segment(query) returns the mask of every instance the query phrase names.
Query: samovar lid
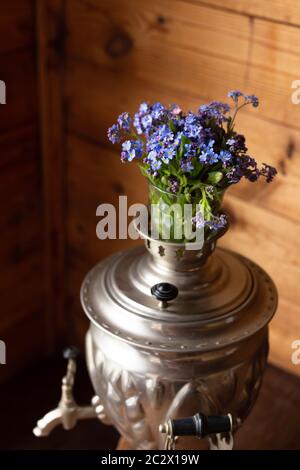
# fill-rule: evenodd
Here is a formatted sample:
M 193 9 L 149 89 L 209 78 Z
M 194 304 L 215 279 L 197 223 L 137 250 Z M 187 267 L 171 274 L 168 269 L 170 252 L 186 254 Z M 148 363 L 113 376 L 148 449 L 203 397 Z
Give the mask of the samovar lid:
M 208 257 L 214 246 L 210 246 L 209 253 L 185 251 L 180 244 L 162 242 L 147 239 L 145 245 L 113 255 L 96 265 L 85 278 L 81 291 L 81 301 L 85 312 L 93 324 L 109 333 L 137 346 L 149 349 L 176 351 L 183 349 L 190 351 L 207 351 L 233 344 L 253 335 L 267 325 L 276 311 L 277 303 L 277 292 L 271 278 L 256 264 L 244 257 L 233 252 L 218 248 Z M 152 295 L 154 286 L 159 283 L 167 283 L 178 289 L 178 296 L 166 304 L 158 300 Z

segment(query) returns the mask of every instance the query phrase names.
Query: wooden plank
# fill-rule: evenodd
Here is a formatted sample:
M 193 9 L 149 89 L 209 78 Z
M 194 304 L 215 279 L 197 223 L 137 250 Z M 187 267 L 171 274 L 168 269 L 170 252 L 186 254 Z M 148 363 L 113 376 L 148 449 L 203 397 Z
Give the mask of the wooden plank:
M 32 312 L 28 312 L 26 316 L 20 321 L 1 331 L 1 338 L 6 344 L 6 365 L 0 367 L 0 382 L 2 383 L 11 378 L 24 367 L 37 360 L 37 358 L 42 356 L 45 348 L 44 337 L 41 333 L 44 328 L 44 320 L 40 310 Z
M 293 374 L 300 375 L 300 366 L 292 363 L 291 356 L 294 351 L 292 348 L 292 343 L 296 340 L 300 340 L 299 304 L 294 303 L 293 298 L 287 299 L 283 297 L 279 297 L 279 310 L 272 321 L 270 331 L 270 342 L 271 354 L 270 356 L 273 363 L 282 368 L 288 370 Z
M 0 139 L 1 151 L 0 172 L 1 176 L 0 193 L 0 219 L 1 241 L 2 250 L 0 252 L 0 278 L 2 306 L 3 313 L 0 319 L 0 337 L 3 330 L 24 318 L 33 311 L 39 311 L 42 316 L 43 304 L 43 288 L 41 283 L 42 275 L 42 202 L 40 196 L 41 189 L 40 184 L 40 164 L 37 129 L 35 124 L 3 135 Z
M 226 0 L 225 2 L 222 0 L 182 0 L 187 3 L 192 2 L 201 5 L 217 6 L 218 8 L 236 12 L 244 15 L 248 15 L 256 17 L 260 17 L 296 25 L 300 25 L 300 6 L 298 2 L 293 0 L 270 0 L 266 1 L 258 0 Z
M 150 41 L 165 41 L 170 45 L 184 49 L 192 49 L 219 56 L 224 56 L 237 61 L 246 61 L 249 53 L 249 39 L 251 35 L 251 27 L 248 19 L 223 11 L 216 11 L 206 7 L 185 3 L 175 0 L 155 0 L 144 5 L 138 0 L 128 0 L 124 9 L 118 0 L 104 0 L 100 2 L 96 0 L 68 0 L 66 4 L 66 12 L 68 28 L 67 53 L 75 57 L 91 60 L 96 63 L 105 63 L 110 66 L 113 62 L 122 63 L 126 66 L 133 67 L 137 65 L 132 59 L 132 55 L 139 44 L 146 45 Z M 83 48 L 82 39 L 90 44 L 90 48 Z M 235 47 L 238 41 L 239 47 Z
M 33 122 L 37 117 L 36 73 L 35 68 L 35 57 L 33 48 L 25 50 L 6 54 L 1 57 L 0 70 L 0 78 L 6 83 L 6 105 L 0 105 L 0 122 L 1 132 L 7 132 L 18 127 L 24 127 Z
M 65 242 L 64 235 L 65 191 L 64 142 L 63 82 L 64 60 L 64 0 L 41 0 L 36 3 L 37 56 L 38 68 L 39 112 L 43 173 L 43 191 L 45 219 L 45 230 L 44 234 L 45 244 L 45 266 L 47 306 L 47 342 L 48 352 L 54 350 L 55 346 L 61 339 L 64 327 L 65 300 L 64 295 L 65 269 Z
M 229 232 L 221 240 L 221 244 L 244 254 L 260 264 L 265 268 L 274 279 L 278 287 L 280 293 L 287 299 L 293 299 L 293 302 L 298 303 L 300 299 L 300 292 L 298 298 L 297 285 L 297 280 L 299 276 L 300 263 L 298 255 L 300 247 L 300 243 L 298 233 L 298 224 L 284 218 L 276 214 L 273 214 L 260 207 L 229 195 L 225 198 L 225 207 L 232 216 L 232 223 Z
M 25 320 L 33 311 L 38 312 L 42 319 L 44 319 L 44 297 L 43 286 L 41 286 L 41 279 L 43 271 L 42 260 L 42 246 L 37 244 L 35 252 L 32 252 L 21 258 L 15 261 L 8 266 L 4 266 L 5 270 L 1 269 L 0 273 L 2 312 L 0 319 L 0 337 L 2 340 L 6 329 L 11 327 L 21 321 Z M 42 337 L 44 329 L 38 332 Z M 7 346 L 14 347 L 13 343 Z M 36 342 L 34 337 L 32 343 Z
M 7 1 L 1 3 L 0 28 L 1 33 L 0 54 L 10 52 L 14 50 L 34 45 L 34 4 L 33 0 L 14 0 L 13 2 Z
M 296 373 L 290 362 L 291 344 L 291 339 L 297 339 L 297 331 L 300 331 L 299 300 L 297 285 L 300 266 L 298 254 L 299 248 L 298 226 L 294 222 L 286 220 L 280 216 L 269 213 L 264 209 L 231 196 L 225 200 L 225 207 L 232 216 L 232 225 L 229 231 L 220 241 L 220 245 L 237 251 L 252 259 L 262 266 L 273 278 L 278 288 L 280 301 L 279 308 L 274 321 L 271 325 L 271 342 L 272 346 L 270 356 L 271 360 L 279 366 L 291 369 Z M 285 329 L 282 327 L 286 323 Z
M 251 62 L 261 67 L 287 74 L 294 74 L 296 80 L 299 74 L 299 59 L 300 47 L 299 43 L 300 31 L 298 27 L 266 21 L 265 20 L 255 19 L 253 23 L 253 40 L 251 54 Z M 277 77 L 273 77 L 275 82 Z
M 246 31 L 241 47 L 233 49 L 239 52 L 239 58 L 228 57 L 228 52 L 237 41 L 235 34 L 236 15 L 232 14 L 228 19 L 228 25 L 234 25 L 227 30 L 219 30 L 220 41 L 207 40 L 207 34 L 201 25 L 206 21 L 211 26 L 213 38 L 216 32 L 209 22 L 213 21 L 210 9 L 200 6 L 198 15 L 194 14 L 195 5 L 185 4 L 185 16 L 181 18 L 182 2 L 167 2 L 158 3 L 161 13 L 159 18 L 164 17 L 164 27 L 153 27 L 157 22 L 157 13 L 148 8 L 140 9 L 140 22 L 130 23 L 134 9 L 129 7 L 125 9 L 114 9 L 110 6 L 101 8 L 97 2 L 92 2 L 93 20 L 88 15 L 88 5 L 81 1 L 77 10 L 72 14 L 73 9 L 69 7 L 68 26 L 70 33 L 69 54 L 74 56 L 114 70 L 122 82 L 125 70 L 130 77 L 138 77 L 177 91 L 177 93 L 208 97 L 212 95 L 217 99 L 222 99 L 230 88 L 241 88 L 260 96 L 262 103 L 259 112 L 261 117 L 298 127 L 298 109 L 291 101 L 291 85 L 300 68 L 294 60 L 295 69 L 286 66 L 292 62 L 285 58 L 291 54 L 282 49 L 277 57 L 277 50 L 273 51 L 273 60 L 266 65 L 255 53 L 250 47 L 249 32 L 249 25 L 244 28 L 244 19 L 240 18 L 239 31 Z M 181 44 L 174 39 L 178 30 L 184 31 L 185 43 Z M 92 20 L 92 28 L 88 20 L 86 27 L 78 28 L 78 23 L 82 16 Z M 119 43 L 120 50 L 116 56 L 111 44 Z M 255 27 L 250 33 L 255 43 Z M 199 40 L 195 41 L 195 26 Z M 223 18 L 218 18 L 217 25 L 221 22 Z M 95 46 L 85 47 L 87 43 Z

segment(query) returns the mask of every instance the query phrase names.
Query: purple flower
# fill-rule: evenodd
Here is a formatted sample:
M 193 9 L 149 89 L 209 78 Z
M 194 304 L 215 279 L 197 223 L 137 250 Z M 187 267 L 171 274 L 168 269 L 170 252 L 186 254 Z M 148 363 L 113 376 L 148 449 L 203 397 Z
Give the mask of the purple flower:
M 206 225 L 212 230 L 217 230 L 226 227 L 228 223 L 228 219 L 226 215 L 224 214 L 222 214 L 218 216 L 215 216 L 210 220 L 206 222 Z
M 118 123 L 121 129 L 122 129 L 125 131 L 129 131 L 131 123 L 131 118 L 128 112 L 123 112 L 118 118 Z
M 114 144 L 118 142 L 120 142 L 121 137 L 120 136 L 120 129 L 118 125 L 117 124 L 113 124 L 108 130 L 108 137 L 110 141 Z
M 260 172 L 257 166 L 257 162 L 252 158 L 246 155 L 240 157 L 236 157 L 235 162 L 235 166 L 226 173 L 226 176 L 229 182 L 230 183 L 234 184 L 240 181 L 241 178 L 244 177 L 252 182 L 256 182 L 260 175 Z
M 197 229 L 201 229 L 205 227 L 206 223 L 204 219 L 203 214 L 200 212 L 202 211 L 198 211 L 194 217 L 192 218 L 192 222 L 196 227 Z
M 171 113 L 176 116 L 180 114 L 182 111 L 182 110 L 177 104 L 173 104 L 172 106 L 171 104 L 170 111 Z
M 227 96 L 233 99 L 233 101 L 237 102 L 239 97 L 244 96 L 242 92 L 238 90 L 233 90 L 228 92 Z
M 230 146 L 229 147 L 230 152 L 235 153 L 243 153 L 247 151 L 247 147 L 245 145 L 245 137 L 241 134 L 236 134 L 234 138 L 231 138 L 227 140 L 226 144 Z
M 230 107 L 227 103 L 223 103 L 218 101 L 214 101 L 206 105 L 203 105 L 199 107 L 199 112 L 200 120 L 203 125 L 205 124 L 207 120 L 212 120 L 212 119 L 217 123 L 215 124 L 220 125 L 229 118 L 225 115 L 230 111 Z
M 172 176 L 170 176 L 168 182 L 169 188 L 172 193 L 177 193 L 179 186 L 179 182 L 178 182 L 176 177 Z
M 246 95 L 244 96 L 247 103 L 251 103 L 254 108 L 255 106 L 255 108 L 259 106 L 259 101 L 258 97 L 252 94 L 253 95 Z
M 273 167 L 267 164 L 263 163 L 263 167 L 261 168 L 260 173 L 262 176 L 266 178 L 266 182 L 268 183 L 271 182 L 276 175 L 277 174 L 277 170 Z
M 243 174 L 240 168 L 236 167 L 232 167 L 226 174 L 226 177 L 229 183 L 231 184 L 235 184 L 239 182 L 243 176 Z
M 181 160 L 180 165 L 180 166 L 183 172 L 185 173 L 189 173 L 193 171 L 194 170 L 194 166 L 192 162 L 190 157 L 185 157 Z
M 231 138 L 227 140 L 226 143 L 228 145 L 233 147 L 235 145 L 236 141 L 234 138 Z

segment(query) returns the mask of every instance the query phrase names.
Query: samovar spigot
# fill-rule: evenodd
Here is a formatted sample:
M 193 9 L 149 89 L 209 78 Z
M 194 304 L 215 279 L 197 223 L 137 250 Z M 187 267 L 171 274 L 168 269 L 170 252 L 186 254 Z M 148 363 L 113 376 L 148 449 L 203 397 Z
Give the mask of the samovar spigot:
M 66 375 L 62 378 L 61 393 L 61 398 L 56 409 L 49 412 L 41 419 L 37 422 L 37 426 L 33 430 L 34 435 L 37 437 L 43 437 L 48 436 L 55 427 L 61 424 L 65 430 L 70 430 L 76 425 L 78 420 L 82 419 L 97 418 L 101 419 L 104 412 L 100 399 L 97 395 L 92 398 L 91 402 L 91 406 L 79 406 L 76 402 L 73 393 L 76 371 L 76 359 L 79 353 L 78 349 L 75 347 L 69 347 L 64 350 L 63 357 L 68 360 Z
M 205 437 L 209 437 L 210 449 L 232 449 L 233 445 L 232 433 L 233 423 L 232 416 L 228 414 L 224 416 L 207 416 L 201 413 L 198 413 L 192 416 L 186 418 L 170 419 L 165 423 L 159 426 L 159 433 L 166 434 L 165 449 L 170 450 L 174 450 L 177 439 L 181 436 L 195 436 L 201 439 Z M 221 435 L 229 436 L 230 439 L 222 438 Z M 214 434 L 215 439 L 211 438 Z

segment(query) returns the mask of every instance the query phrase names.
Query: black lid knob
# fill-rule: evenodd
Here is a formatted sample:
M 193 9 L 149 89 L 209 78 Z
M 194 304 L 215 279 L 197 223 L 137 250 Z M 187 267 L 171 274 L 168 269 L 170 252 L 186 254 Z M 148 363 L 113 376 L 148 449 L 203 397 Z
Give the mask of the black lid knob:
M 151 294 L 156 297 L 157 300 L 164 302 L 170 301 L 176 298 L 178 294 L 178 291 L 177 287 L 172 284 L 166 282 L 162 282 L 162 283 L 155 284 L 151 289 Z
M 70 346 L 70 347 L 65 348 L 63 352 L 63 358 L 68 360 L 71 359 L 75 360 L 79 355 L 79 350 L 78 348 L 74 346 Z

